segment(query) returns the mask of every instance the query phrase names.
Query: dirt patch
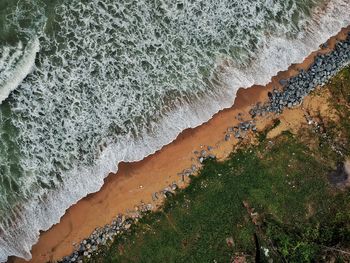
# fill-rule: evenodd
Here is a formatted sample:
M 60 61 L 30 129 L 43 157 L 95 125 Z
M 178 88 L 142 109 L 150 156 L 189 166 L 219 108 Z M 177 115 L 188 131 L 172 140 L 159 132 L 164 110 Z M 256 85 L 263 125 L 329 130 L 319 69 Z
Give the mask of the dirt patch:
M 338 188 L 346 188 L 350 186 L 350 162 L 348 159 L 346 162 L 338 164 L 336 170 L 332 171 L 328 174 L 328 179 L 330 183 L 334 186 Z
M 267 138 L 271 139 L 276 137 L 285 131 L 289 131 L 295 134 L 297 134 L 303 126 L 310 125 L 319 126 L 322 122 L 322 125 L 326 124 L 330 121 L 337 121 L 339 117 L 336 112 L 331 106 L 329 101 L 331 94 L 328 89 L 317 88 L 316 92 L 305 98 L 303 102 L 300 107 L 289 109 L 287 109 L 279 116 L 280 124 L 273 129 L 267 134 Z

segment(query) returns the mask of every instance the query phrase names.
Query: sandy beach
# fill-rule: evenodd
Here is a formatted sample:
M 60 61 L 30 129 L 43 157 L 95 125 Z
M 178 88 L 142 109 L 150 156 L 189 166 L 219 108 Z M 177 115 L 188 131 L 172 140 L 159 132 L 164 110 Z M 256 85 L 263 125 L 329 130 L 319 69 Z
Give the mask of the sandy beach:
M 240 89 L 231 108 L 223 110 L 216 114 L 207 122 L 196 128 L 183 131 L 173 142 L 165 146 L 161 150 L 139 162 L 119 164 L 117 174 L 111 174 L 105 179 L 105 183 L 99 192 L 90 194 L 68 209 L 59 223 L 51 227 L 48 231 L 41 233 L 39 241 L 32 249 L 32 262 L 38 263 L 58 260 L 72 252 L 75 244 L 88 236 L 96 228 L 109 223 L 119 213 L 125 214 L 134 209 L 140 202 L 149 203 L 156 207 L 156 205 L 152 200 L 152 194 L 162 190 L 174 182 L 184 188 L 188 182 L 186 177 L 184 183 L 179 175 L 184 169 L 190 168 L 192 165 L 201 166 L 195 151 L 207 150 L 208 145 L 214 148 L 209 152 L 219 159 L 225 159 L 239 141 L 231 136 L 230 140 L 224 140 L 228 128 L 236 125 L 241 121 L 237 119 L 238 114 L 242 114 L 242 119 L 249 118 L 249 111 L 254 104 L 267 101 L 267 92 L 280 85 L 278 81 L 297 74 L 299 70 L 308 68 L 317 54 L 329 52 L 334 46 L 337 40 L 345 39 L 350 27 L 342 30 L 328 41 L 328 47 L 316 51 L 311 54 L 300 64 L 291 65 L 287 71 L 280 72 L 277 76 L 273 77 L 270 83 L 265 86 L 255 86 L 245 89 Z M 269 118 L 261 118 L 258 122 L 258 130 L 264 129 L 273 120 Z M 22 259 L 12 257 L 8 262 L 27 262 Z

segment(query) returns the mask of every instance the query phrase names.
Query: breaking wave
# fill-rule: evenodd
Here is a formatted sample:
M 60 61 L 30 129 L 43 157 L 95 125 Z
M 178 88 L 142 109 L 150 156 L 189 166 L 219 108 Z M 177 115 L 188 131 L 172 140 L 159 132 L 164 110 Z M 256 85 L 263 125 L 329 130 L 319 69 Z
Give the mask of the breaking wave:
M 39 51 L 39 40 L 36 38 L 28 42 L 27 48 L 23 48 L 22 42 L 19 42 L 15 48 L 7 46 L 1 47 L 0 54 L 0 104 L 6 99 L 13 90 L 17 88 L 27 75 L 32 71 L 35 64 L 35 59 L 36 55 Z

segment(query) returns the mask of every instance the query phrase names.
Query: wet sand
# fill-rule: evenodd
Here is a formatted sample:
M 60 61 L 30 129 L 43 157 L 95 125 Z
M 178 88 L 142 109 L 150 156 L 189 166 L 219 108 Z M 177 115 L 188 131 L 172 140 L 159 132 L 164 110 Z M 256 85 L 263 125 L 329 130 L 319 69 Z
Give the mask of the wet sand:
M 111 174 L 106 178 L 103 186 L 100 191 L 89 195 L 68 209 L 60 222 L 47 231 L 41 233 L 38 243 L 32 247 L 32 262 L 38 263 L 58 260 L 72 252 L 74 248 L 73 244 L 78 243 L 83 239 L 89 236 L 96 227 L 100 227 L 111 222 L 118 213 L 126 213 L 141 202 L 154 204 L 152 197 L 153 193 L 162 190 L 175 181 L 180 187 L 184 187 L 188 182 L 186 177 L 184 183 L 178 173 L 194 165 L 201 166 L 194 151 L 207 150 L 207 146 L 212 146 L 213 150 L 209 153 L 215 154 L 220 159 L 225 159 L 239 141 L 232 137 L 226 142 L 224 138 L 228 128 L 241 122 L 236 118 L 239 112 L 243 114 L 243 119 L 250 119 L 248 112 L 257 102 L 263 102 L 267 100 L 267 92 L 279 86 L 279 80 L 298 74 L 298 70 L 308 68 L 318 53 L 328 52 L 334 45 L 338 39 L 345 39 L 346 35 L 350 28 L 343 29 L 337 36 L 331 38 L 327 49 L 320 50 L 312 53 L 301 64 L 291 65 L 287 71 L 281 72 L 266 86 L 255 86 L 245 89 L 239 89 L 234 104 L 231 108 L 223 110 L 216 114 L 207 122 L 196 128 L 183 131 L 173 142 L 165 146 L 161 150 L 139 162 L 119 164 L 117 174 Z M 258 120 L 258 129 L 263 129 L 271 122 L 271 118 L 265 118 Z M 27 262 L 22 259 L 12 257 L 8 262 Z

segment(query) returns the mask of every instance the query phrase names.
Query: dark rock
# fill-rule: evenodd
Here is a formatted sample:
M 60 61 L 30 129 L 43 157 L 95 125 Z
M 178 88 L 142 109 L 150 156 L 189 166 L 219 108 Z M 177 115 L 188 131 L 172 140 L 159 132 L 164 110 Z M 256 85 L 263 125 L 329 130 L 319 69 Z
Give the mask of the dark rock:
M 286 86 L 288 83 L 288 81 L 284 79 L 280 79 L 282 80 L 279 80 L 280 85 L 282 86 Z
M 328 48 L 328 44 L 327 43 L 323 43 L 321 46 L 322 49 L 324 49 Z

